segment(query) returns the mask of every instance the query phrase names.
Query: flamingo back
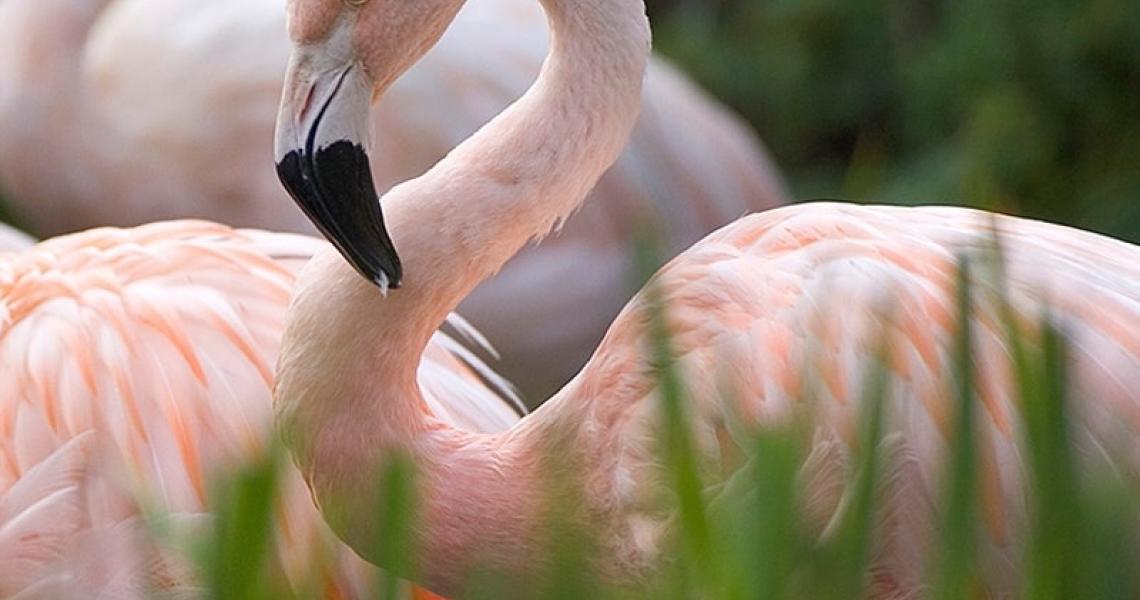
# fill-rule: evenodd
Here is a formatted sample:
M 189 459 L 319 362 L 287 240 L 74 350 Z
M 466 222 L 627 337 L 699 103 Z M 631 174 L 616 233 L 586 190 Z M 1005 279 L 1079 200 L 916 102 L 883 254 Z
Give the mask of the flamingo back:
M 1004 313 L 1006 298 L 1016 327 L 1032 341 L 1047 314 L 1069 341 L 1070 390 L 1078 455 L 1088 459 L 1116 451 L 1130 473 L 1140 474 L 1136 441 L 1140 417 L 1140 248 L 1098 235 L 1056 225 L 959 208 L 911 208 L 814 203 L 748 216 L 714 233 L 664 267 L 650 284 L 660 292 L 672 350 L 692 401 L 693 428 L 714 483 L 729 479 L 750 451 L 745 431 L 790 423 L 795 415 L 811 411 L 812 445 L 800 479 L 805 482 L 805 510 L 821 536 L 842 506 L 855 449 L 864 380 L 885 342 L 888 391 L 883 517 L 873 576 L 879 598 L 920 589 L 926 545 L 935 539 L 934 504 L 954 415 L 951 365 L 957 328 L 956 284 L 960 256 L 972 259 L 975 390 L 979 403 L 978 439 L 985 546 L 982 560 L 999 594 L 1014 589 L 1026 523 L 1025 463 L 1017 444 L 1023 437 Z M 588 418 L 619 424 L 612 439 L 595 442 L 619 446 L 609 470 L 621 495 L 613 505 L 626 506 L 654 492 L 661 465 L 653 445 L 657 390 L 653 363 L 648 357 L 651 295 L 642 292 L 624 309 L 588 365 L 565 393 L 596 412 Z
M 206 222 L 176 221 L 128 229 L 104 228 L 50 240 L 0 260 L 0 596 L 87 597 L 101 591 L 115 598 L 142 597 L 151 585 L 178 595 L 199 593 L 183 559 L 148 543 L 140 512 L 145 504 L 171 513 L 173 521 L 190 529 L 203 527 L 211 481 L 265 455 L 271 443 L 273 370 L 295 273 L 325 242 L 307 236 L 234 229 Z M 282 479 L 276 536 L 279 564 L 293 585 L 303 585 L 312 574 L 314 552 L 332 557 L 318 583 L 333 597 L 365 597 L 372 572 L 328 532 L 296 470 L 288 467 Z M 495 431 L 512 425 L 518 414 L 484 381 L 494 381 L 493 372 L 465 347 L 441 332 L 433 340 L 419 370 L 431 411 L 441 418 L 465 429 Z

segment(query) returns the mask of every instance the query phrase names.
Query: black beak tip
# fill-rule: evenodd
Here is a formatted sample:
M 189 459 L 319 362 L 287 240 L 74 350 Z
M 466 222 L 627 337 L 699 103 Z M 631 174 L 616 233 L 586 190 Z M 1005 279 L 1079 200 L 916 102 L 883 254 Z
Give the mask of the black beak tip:
M 288 152 L 276 165 L 278 176 L 286 190 L 314 224 L 361 276 L 382 289 L 399 289 L 402 279 L 402 269 L 399 257 L 385 227 L 379 199 L 374 188 L 367 155 L 361 146 L 346 140 L 341 140 L 311 153 L 298 149 Z

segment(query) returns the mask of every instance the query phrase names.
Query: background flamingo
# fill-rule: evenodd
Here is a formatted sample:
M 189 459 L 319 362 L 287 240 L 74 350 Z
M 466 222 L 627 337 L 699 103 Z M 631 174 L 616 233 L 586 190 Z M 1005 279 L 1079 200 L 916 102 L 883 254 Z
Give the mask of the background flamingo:
M 417 460 L 423 505 L 415 536 L 428 561 L 422 579 L 434 591 L 453 594 L 473 566 L 489 566 L 523 578 L 550 568 L 543 529 L 546 484 L 581 469 L 581 505 L 557 506 L 601 535 L 589 566 L 619 583 L 640 583 L 653 573 L 673 513 L 656 445 L 658 381 L 646 349 L 652 302 L 639 293 L 620 315 L 585 368 L 541 408 L 504 434 L 474 434 L 445 427 L 423 409 L 414 358 L 448 312 L 522 246 L 574 210 L 620 150 L 635 120 L 650 40 L 641 0 L 542 0 L 554 30 L 554 47 L 543 73 L 527 94 L 423 176 L 389 190 L 381 202 L 389 233 L 359 226 L 365 219 L 380 224 L 379 204 L 367 184 L 363 120 L 368 103 L 437 36 L 463 0 L 433 0 L 429 5 L 376 1 L 353 8 L 338 3 L 298 0 L 291 5 L 290 33 L 296 45 L 278 123 L 277 167 L 292 195 L 335 241 L 345 258 L 330 249 L 318 254 L 300 275 L 279 362 L 275 409 L 287 443 L 331 526 L 368 559 L 378 530 L 372 474 L 396 449 Z M 710 235 L 664 267 L 652 282 L 664 300 L 674 353 L 692 399 L 689 413 L 707 484 L 728 482 L 749 453 L 747 430 L 788 421 L 805 387 L 797 368 L 817 356 L 822 380 L 806 474 L 812 516 L 819 531 L 843 506 L 846 463 L 857 427 L 859 373 L 885 331 L 892 342 L 885 489 L 886 514 L 872 566 L 878 598 L 919 595 L 922 549 L 934 533 L 930 490 L 937 486 L 951 410 L 945 374 L 952 350 L 956 256 L 991 248 L 991 223 L 1003 234 L 1009 299 L 1016 319 L 1035 323 L 1045 298 L 1072 341 L 1075 439 L 1088 457 L 1116 437 L 1134 457 L 1140 397 L 1140 248 L 1066 227 L 957 208 L 863 207 L 820 203 L 784 208 L 746 217 Z M 994 285 L 983 279 L 975 298 L 977 389 L 983 408 L 978 433 L 986 532 L 978 559 L 996 596 L 1008 595 L 1017 581 L 1025 508 L 1010 377 Z M 889 296 L 894 317 L 878 309 Z
M 283 0 L 4 0 L 0 5 L 0 188 L 29 227 L 41 236 L 106 224 L 126 225 L 189 216 L 284 231 L 313 231 L 300 212 L 287 206 L 268 167 L 272 158 L 267 146 L 289 47 L 284 31 Z M 668 249 L 677 252 L 714 228 L 749 211 L 773 207 L 784 200 L 783 185 L 755 137 L 742 124 L 663 61 L 653 59 L 646 84 L 645 107 L 628 150 L 597 186 L 599 198 L 540 248 L 523 252 L 494 282 L 472 294 L 461 311 L 502 350 L 509 377 L 531 395 L 541 398 L 558 387 L 583 363 L 630 292 L 628 239 L 635 223 L 659 220 Z M 374 174 L 381 189 L 419 174 L 523 92 L 537 73 L 547 47 L 547 29 L 535 0 L 485 0 L 466 9 L 441 43 L 373 109 Z M 550 321 L 549 314 L 575 315 L 561 324 Z
M 45 241 L 27 252 L 0 256 L 0 597 L 75 598 L 149 598 L 148 583 L 174 595 L 201 592 L 182 561 L 143 544 L 145 526 L 139 516 L 138 496 L 172 512 L 176 523 L 197 527 L 204 523 L 208 481 L 264 454 L 270 434 L 272 372 L 295 270 L 326 244 L 309 236 L 235 230 L 203 221 L 162 222 L 133 229 L 99 229 Z M 277 538 L 280 567 L 295 586 L 310 576 L 322 551 L 333 557 L 318 583 L 329 597 L 365 598 L 373 573 L 329 535 L 294 469 L 284 476 Z M 518 417 L 480 377 L 495 377 L 451 337 L 438 333 L 427 349 L 418 378 L 435 392 L 427 400 L 438 417 L 464 429 L 494 431 L 510 426 Z

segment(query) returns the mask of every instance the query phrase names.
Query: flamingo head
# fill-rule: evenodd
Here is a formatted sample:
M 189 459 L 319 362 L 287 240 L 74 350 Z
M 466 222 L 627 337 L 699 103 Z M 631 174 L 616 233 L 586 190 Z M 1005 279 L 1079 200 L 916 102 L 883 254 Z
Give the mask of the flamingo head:
M 463 4 L 461 0 L 289 0 L 289 33 L 294 45 L 277 120 L 275 154 L 278 175 L 289 193 L 310 219 L 360 274 L 384 290 L 399 287 L 402 275 L 399 257 L 385 226 L 379 198 L 374 186 L 368 159 L 370 105 L 387 87 L 435 44 Z

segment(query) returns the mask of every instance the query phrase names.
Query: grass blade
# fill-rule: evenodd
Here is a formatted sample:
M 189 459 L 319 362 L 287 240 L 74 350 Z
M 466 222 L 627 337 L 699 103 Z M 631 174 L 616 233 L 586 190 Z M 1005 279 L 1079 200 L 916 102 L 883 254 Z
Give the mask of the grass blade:
M 952 380 L 955 403 L 954 421 L 949 446 L 946 489 L 943 507 L 944 514 L 941 544 L 933 572 L 938 597 L 950 600 L 972 597 L 978 583 L 972 560 L 975 551 L 979 512 L 977 507 L 978 469 L 975 421 L 975 372 L 973 363 L 972 288 L 969 262 L 962 258 L 959 262 L 956 298 L 958 311 L 952 368 Z

